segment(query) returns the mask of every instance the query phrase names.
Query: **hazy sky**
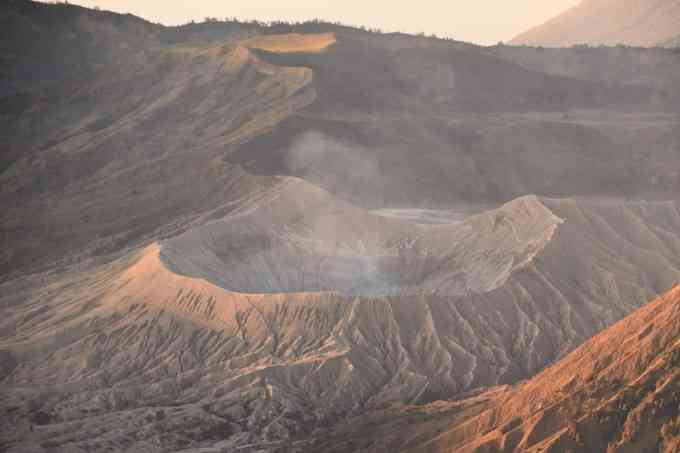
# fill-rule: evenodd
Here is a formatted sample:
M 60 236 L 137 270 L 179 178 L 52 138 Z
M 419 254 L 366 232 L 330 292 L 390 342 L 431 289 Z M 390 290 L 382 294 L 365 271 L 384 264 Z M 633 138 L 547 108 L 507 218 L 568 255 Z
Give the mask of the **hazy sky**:
M 129 12 L 151 21 L 171 25 L 185 23 L 193 19 L 198 21 L 208 16 L 220 18 L 237 17 L 241 19 L 276 20 L 299 20 L 318 18 L 351 24 L 382 28 L 388 31 L 425 32 L 483 44 L 494 44 L 501 40 L 506 41 L 530 27 L 536 25 L 578 3 L 579 0 L 420 0 L 415 1 L 373 0 L 195 0 L 188 1 L 166 0 L 72 0 L 71 3 L 121 12 Z

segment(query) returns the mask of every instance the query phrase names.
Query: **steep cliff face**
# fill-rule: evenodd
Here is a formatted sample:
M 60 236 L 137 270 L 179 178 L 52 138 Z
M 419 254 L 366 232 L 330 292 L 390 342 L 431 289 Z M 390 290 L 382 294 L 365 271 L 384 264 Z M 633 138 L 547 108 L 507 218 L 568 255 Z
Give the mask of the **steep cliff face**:
M 137 251 L 114 262 L 56 276 L 30 277 L 3 285 L 3 337 L 0 346 L 8 358 L 3 366 L 3 405 L 16 408 L 5 419 L 20 424 L 42 412 L 52 419 L 34 435 L 20 437 L 19 449 L 36 442 L 72 451 L 98 451 L 106 439 L 119 447 L 150 442 L 169 449 L 181 446 L 231 446 L 308 436 L 350 414 L 360 415 L 388 405 L 448 398 L 482 386 L 513 382 L 532 374 L 637 307 L 680 277 L 680 217 L 673 203 L 601 204 L 525 197 L 456 224 L 425 225 L 371 214 L 300 180 L 286 179 L 240 208 L 184 234 Z M 214 429 L 227 430 L 230 434 L 211 437 Z M 161 422 L 152 414 L 159 409 L 165 414 Z
M 514 38 L 511 43 L 538 46 L 564 47 L 576 44 L 609 45 L 656 46 L 676 36 L 680 25 L 680 3 L 676 0 L 583 0 L 579 4 L 544 24 L 536 27 Z

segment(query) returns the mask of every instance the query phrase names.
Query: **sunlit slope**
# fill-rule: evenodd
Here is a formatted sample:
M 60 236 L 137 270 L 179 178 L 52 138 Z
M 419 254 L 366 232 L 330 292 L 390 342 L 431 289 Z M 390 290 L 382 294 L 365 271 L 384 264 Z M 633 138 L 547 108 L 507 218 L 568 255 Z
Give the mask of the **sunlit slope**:
M 491 408 L 443 435 L 428 447 L 433 451 L 477 452 L 482 451 L 553 451 L 558 452 L 578 450 L 619 452 L 644 450 L 650 447 L 665 452 L 677 451 L 679 441 L 677 427 L 679 419 L 680 372 L 678 368 L 679 341 L 680 292 L 675 289 L 596 336 L 568 356 L 527 382 L 497 394 L 492 399 Z
M 250 48 L 258 49 L 276 53 L 309 52 L 314 53 L 323 51 L 336 42 L 336 36 L 332 33 L 311 34 L 291 33 L 292 34 L 272 35 L 262 35 L 245 41 L 244 45 Z

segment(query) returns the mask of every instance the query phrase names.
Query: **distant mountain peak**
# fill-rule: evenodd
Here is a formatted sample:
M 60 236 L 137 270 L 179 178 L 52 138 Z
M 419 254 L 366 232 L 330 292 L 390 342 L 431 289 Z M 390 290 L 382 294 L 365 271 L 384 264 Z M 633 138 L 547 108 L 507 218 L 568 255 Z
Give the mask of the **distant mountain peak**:
M 680 28 L 680 0 L 583 0 L 582 2 L 543 24 L 533 28 L 512 39 L 511 44 L 556 47 L 569 46 L 577 44 L 602 45 L 616 45 L 621 44 L 635 46 L 650 47 L 662 44 L 677 35 Z

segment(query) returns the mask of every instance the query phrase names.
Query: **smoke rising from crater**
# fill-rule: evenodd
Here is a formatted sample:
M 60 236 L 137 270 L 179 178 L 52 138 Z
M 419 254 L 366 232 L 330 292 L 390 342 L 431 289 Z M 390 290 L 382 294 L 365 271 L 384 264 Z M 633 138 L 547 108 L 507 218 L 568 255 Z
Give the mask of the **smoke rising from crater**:
M 381 177 L 377 162 L 363 146 L 344 142 L 315 130 L 310 130 L 293 139 L 287 159 L 288 168 L 296 175 L 313 182 L 328 187 L 333 187 L 339 184 L 375 184 Z

